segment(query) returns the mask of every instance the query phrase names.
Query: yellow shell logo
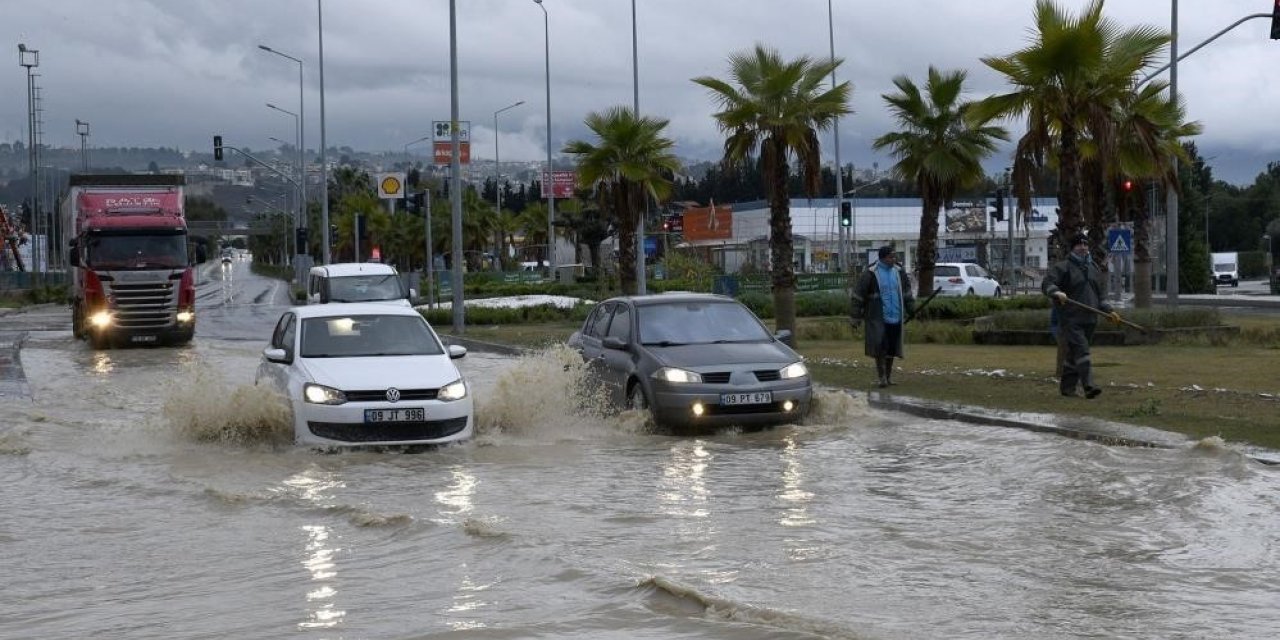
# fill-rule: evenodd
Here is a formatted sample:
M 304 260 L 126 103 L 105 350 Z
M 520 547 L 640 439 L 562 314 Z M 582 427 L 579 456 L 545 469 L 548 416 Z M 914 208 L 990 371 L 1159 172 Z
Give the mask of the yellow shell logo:
M 401 182 L 396 176 L 388 176 L 383 178 L 381 185 L 384 192 L 388 194 L 396 194 L 400 192 L 401 188 Z

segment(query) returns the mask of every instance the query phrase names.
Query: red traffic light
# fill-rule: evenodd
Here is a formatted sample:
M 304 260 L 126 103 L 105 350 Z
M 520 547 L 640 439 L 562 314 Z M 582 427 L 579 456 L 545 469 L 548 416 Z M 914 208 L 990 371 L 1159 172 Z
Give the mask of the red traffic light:
M 1132 192 L 1133 184 L 1132 180 L 1127 179 L 1122 182 L 1123 191 L 1128 192 Z

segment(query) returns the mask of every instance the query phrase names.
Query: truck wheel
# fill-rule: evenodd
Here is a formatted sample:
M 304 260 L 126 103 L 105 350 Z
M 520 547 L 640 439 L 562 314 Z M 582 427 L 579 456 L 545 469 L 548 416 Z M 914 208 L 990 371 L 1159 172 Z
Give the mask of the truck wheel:
M 77 301 L 73 303 L 72 313 L 73 315 L 73 337 L 77 339 L 82 339 L 85 337 L 84 332 L 84 325 L 83 312 L 80 303 Z
M 89 332 L 89 341 L 92 348 L 96 350 L 105 350 L 111 348 L 111 339 L 110 334 L 103 332 Z

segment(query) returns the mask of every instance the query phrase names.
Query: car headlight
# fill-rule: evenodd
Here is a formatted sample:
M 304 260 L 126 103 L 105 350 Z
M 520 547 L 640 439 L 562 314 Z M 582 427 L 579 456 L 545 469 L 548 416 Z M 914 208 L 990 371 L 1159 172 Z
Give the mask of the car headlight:
M 304 384 L 303 393 L 304 399 L 310 403 L 318 404 L 337 405 L 345 403 L 347 400 L 344 393 L 340 390 L 322 385 L 311 383 Z
M 676 383 L 702 383 L 702 376 L 698 373 L 676 368 L 669 367 L 665 367 L 656 371 L 653 375 L 655 379 L 667 382 Z
M 791 379 L 800 378 L 808 375 L 807 367 L 802 362 L 796 362 L 780 370 L 780 379 Z
M 459 379 L 444 386 L 438 392 L 437 399 L 444 401 L 450 401 L 462 399 L 467 396 L 467 389 L 465 381 L 459 377 Z

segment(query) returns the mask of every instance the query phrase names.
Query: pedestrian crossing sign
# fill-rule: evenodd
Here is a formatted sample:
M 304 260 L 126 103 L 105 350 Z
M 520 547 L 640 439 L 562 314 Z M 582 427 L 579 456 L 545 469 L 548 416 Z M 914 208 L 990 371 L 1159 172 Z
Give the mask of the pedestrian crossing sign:
M 1108 230 L 1108 236 L 1107 245 L 1109 253 L 1114 254 L 1129 254 L 1132 250 L 1132 230 L 1117 228 Z

